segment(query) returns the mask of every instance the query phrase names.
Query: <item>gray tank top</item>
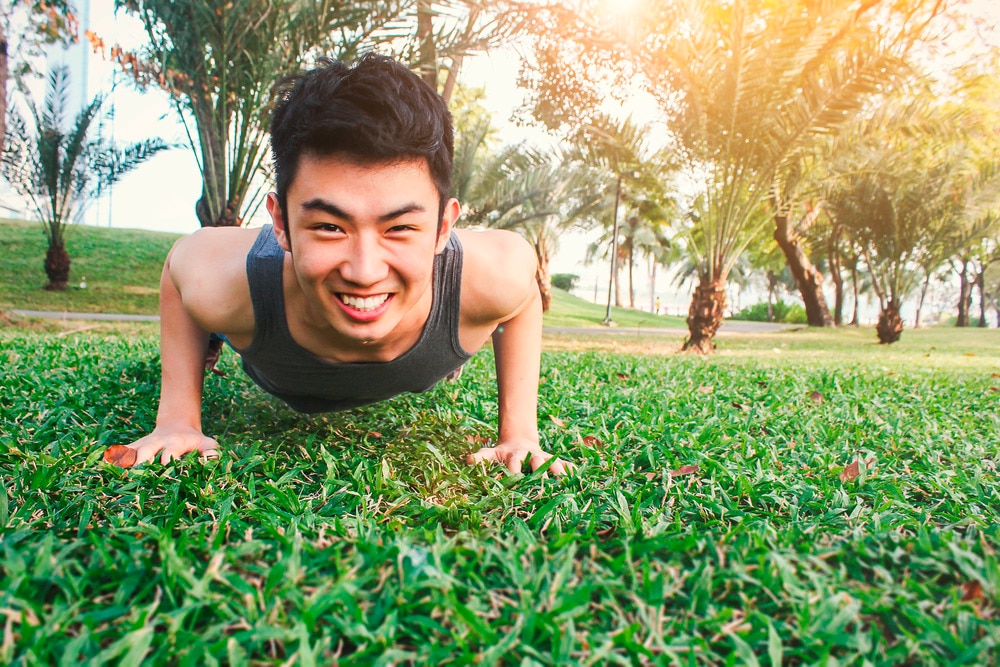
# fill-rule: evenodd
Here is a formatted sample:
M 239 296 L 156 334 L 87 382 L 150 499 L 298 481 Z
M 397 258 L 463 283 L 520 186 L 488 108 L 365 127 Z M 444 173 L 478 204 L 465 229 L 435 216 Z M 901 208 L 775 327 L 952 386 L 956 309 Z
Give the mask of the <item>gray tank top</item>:
M 245 372 L 264 390 L 280 398 L 297 411 L 310 413 L 344 410 L 380 401 L 407 392 L 425 392 L 459 367 L 472 356 L 462 348 L 459 338 L 460 293 L 463 255 L 460 241 L 453 233 L 444 251 L 434 257 L 432 308 L 421 335 L 416 344 L 401 356 L 389 362 L 333 363 L 315 356 L 294 341 L 287 326 L 282 281 L 285 251 L 277 244 L 271 224 L 262 228 L 247 258 L 247 272 L 255 322 L 255 333 L 251 344 L 239 352 Z

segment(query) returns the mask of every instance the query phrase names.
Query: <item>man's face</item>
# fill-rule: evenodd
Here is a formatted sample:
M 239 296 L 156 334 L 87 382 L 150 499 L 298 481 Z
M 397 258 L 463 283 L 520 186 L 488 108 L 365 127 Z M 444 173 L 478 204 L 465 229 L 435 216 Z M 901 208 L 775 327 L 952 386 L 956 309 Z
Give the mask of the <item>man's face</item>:
M 405 336 L 423 327 L 430 306 L 434 254 L 443 250 L 460 208 L 455 200 L 447 202 L 439 233 L 439 196 L 424 159 L 409 159 L 391 163 L 360 164 L 342 156 L 317 157 L 304 155 L 287 194 L 287 216 L 283 216 L 273 194 L 267 200 L 279 243 L 291 253 L 293 265 L 309 311 L 305 314 L 311 325 L 332 330 L 347 343 L 392 343 L 394 335 Z

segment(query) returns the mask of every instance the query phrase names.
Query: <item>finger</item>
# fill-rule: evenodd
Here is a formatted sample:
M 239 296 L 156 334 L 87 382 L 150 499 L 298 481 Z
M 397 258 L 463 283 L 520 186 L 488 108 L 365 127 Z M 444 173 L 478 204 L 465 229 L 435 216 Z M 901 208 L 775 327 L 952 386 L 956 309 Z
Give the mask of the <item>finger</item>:
M 148 440 L 142 439 L 128 446 L 136 451 L 135 465 L 137 465 L 153 460 L 158 453 L 163 450 L 164 446 L 163 441 L 158 438 Z
M 513 450 L 506 458 L 503 462 L 512 474 L 517 474 L 523 472 L 523 466 L 530 452 L 526 450 Z
M 495 449 L 491 447 L 483 447 L 477 451 L 468 455 L 466 458 L 467 464 L 474 465 L 478 463 L 494 463 L 499 462 Z
M 197 442 L 194 446 L 191 446 L 190 441 L 184 440 L 169 445 L 163 449 L 160 460 L 164 465 L 175 459 L 180 459 L 187 454 L 193 451 L 198 451 L 204 458 L 218 458 L 219 455 L 217 442 L 213 439 L 206 437 Z

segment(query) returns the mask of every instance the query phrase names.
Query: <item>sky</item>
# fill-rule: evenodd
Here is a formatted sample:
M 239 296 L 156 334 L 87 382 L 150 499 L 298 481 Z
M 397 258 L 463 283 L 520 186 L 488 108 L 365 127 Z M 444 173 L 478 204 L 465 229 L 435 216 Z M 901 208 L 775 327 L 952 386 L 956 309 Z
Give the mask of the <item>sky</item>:
M 199 228 L 193 209 L 200 192 L 200 177 L 195 157 L 187 146 L 184 131 L 165 93 L 153 87 L 141 93 L 110 63 L 90 53 L 89 44 L 81 38 L 82 44 L 56 56 L 52 61 L 63 60 L 72 68 L 74 80 L 87 80 L 86 91 L 80 90 L 81 99 L 110 89 L 105 108 L 114 111 L 101 119 L 101 129 L 121 145 L 155 135 L 180 147 L 163 152 L 124 177 L 108 194 L 90 205 L 85 215 L 85 224 L 119 228 L 132 228 L 188 234 Z M 463 84 L 485 88 L 485 104 L 492 112 L 504 143 L 539 139 L 538 135 L 510 120 L 525 97 L 517 87 L 518 56 L 511 50 L 501 50 L 467 59 L 462 72 Z M 610 268 L 607 264 L 584 266 L 582 259 L 594 235 L 571 233 L 564 236 L 550 268 L 551 273 L 574 273 L 581 276 L 578 295 L 599 302 L 605 302 Z M 108 45 L 117 43 L 126 48 L 138 48 L 145 38 L 141 23 L 123 12 L 115 15 L 113 0 L 78 0 L 82 31 L 88 28 L 101 35 Z M 1000 3 L 996 0 L 970 0 L 970 13 L 981 18 L 994 43 L 999 43 Z M 690 298 L 687 288 L 677 291 L 662 277 L 656 289 L 666 307 L 676 314 L 683 313 Z M 27 211 L 10 211 L 14 199 L 0 180 L 0 215 L 31 216 Z M 640 305 L 648 306 L 650 299 L 644 268 L 637 268 L 636 279 L 641 291 Z M 268 222 L 263 206 L 249 224 L 256 225 Z

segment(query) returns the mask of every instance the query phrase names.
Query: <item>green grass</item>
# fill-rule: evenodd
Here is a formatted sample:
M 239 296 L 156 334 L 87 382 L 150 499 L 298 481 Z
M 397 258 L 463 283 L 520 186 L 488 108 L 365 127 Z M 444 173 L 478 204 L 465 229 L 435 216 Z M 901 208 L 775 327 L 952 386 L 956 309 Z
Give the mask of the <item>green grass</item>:
M 558 289 L 553 289 L 551 306 L 545 317 L 545 327 L 591 328 L 599 326 L 604 320 L 607 313 L 606 305 L 595 304 Z M 687 328 L 685 319 L 681 317 L 657 315 L 627 308 L 612 307 L 611 318 L 615 325 L 623 329 L 678 328 Z
M 20 309 L 77 312 L 101 312 L 143 314 L 155 314 L 158 310 L 158 284 L 163 261 L 179 235 L 144 231 L 75 226 L 69 227 L 66 244 L 72 260 L 70 288 L 62 293 L 42 290 L 47 281 L 44 270 L 44 262 L 47 243 L 40 224 L 20 221 L 0 220 L 0 310 Z M 86 289 L 78 287 L 85 279 Z
M 230 353 L 222 363 L 227 376 L 206 381 L 206 429 L 226 447 L 220 461 L 186 460 L 123 471 L 101 463 L 103 448 L 147 433 L 154 421 L 158 376 L 153 326 L 101 329 L 67 334 L 0 328 L 0 604 L 7 625 L 0 656 L 2 664 L 480 664 L 527 665 L 684 664 L 997 664 L 1000 491 L 998 480 L 1000 358 L 996 331 L 908 332 L 911 348 L 863 343 L 872 333 L 795 331 L 759 338 L 727 337 L 715 358 L 633 352 L 663 344 L 663 337 L 607 336 L 620 351 L 573 348 L 566 337 L 547 337 L 540 396 L 540 422 L 546 447 L 579 464 L 579 475 L 565 481 L 466 467 L 462 459 L 476 437 L 491 438 L 496 406 L 489 351 L 475 356 L 459 383 L 348 413 L 303 418 L 250 386 Z M 871 463 L 856 479 L 841 480 L 845 466 L 859 458 Z M 683 466 L 698 466 L 694 474 L 670 476 Z

